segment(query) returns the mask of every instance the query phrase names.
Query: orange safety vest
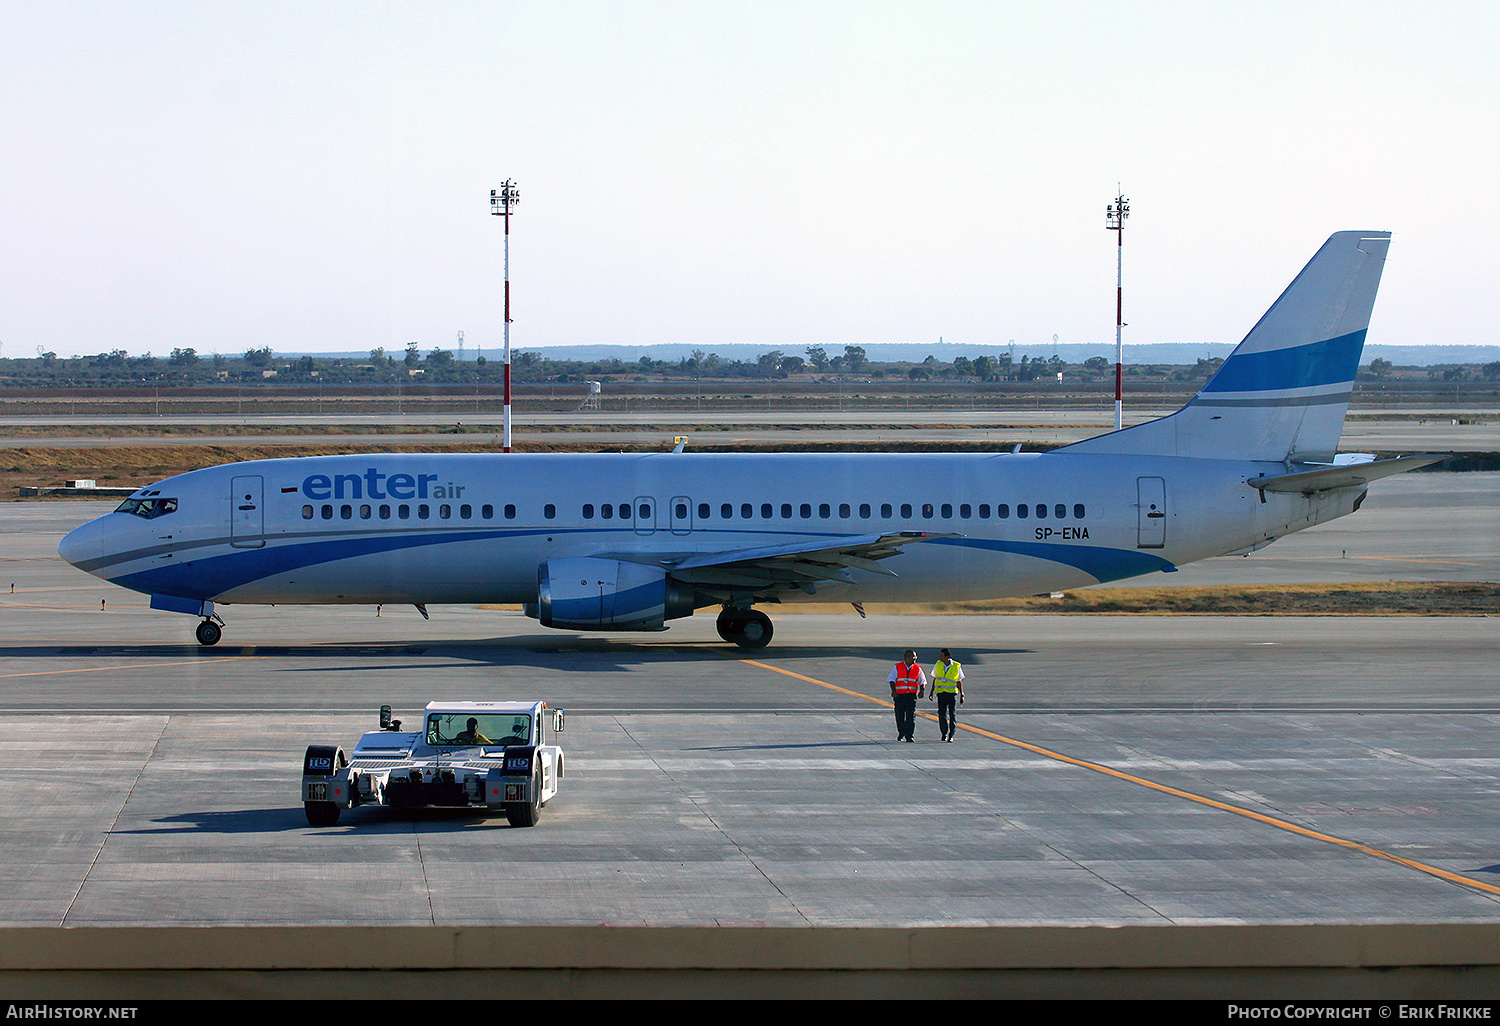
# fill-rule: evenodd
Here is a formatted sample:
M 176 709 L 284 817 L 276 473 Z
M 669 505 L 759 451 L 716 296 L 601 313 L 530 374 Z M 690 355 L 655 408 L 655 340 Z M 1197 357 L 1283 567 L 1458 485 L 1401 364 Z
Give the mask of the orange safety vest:
M 895 668 L 896 678 L 894 685 L 897 695 L 907 694 L 916 695 L 919 690 L 922 671 L 919 663 L 908 665 L 903 661 L 897 663 Z

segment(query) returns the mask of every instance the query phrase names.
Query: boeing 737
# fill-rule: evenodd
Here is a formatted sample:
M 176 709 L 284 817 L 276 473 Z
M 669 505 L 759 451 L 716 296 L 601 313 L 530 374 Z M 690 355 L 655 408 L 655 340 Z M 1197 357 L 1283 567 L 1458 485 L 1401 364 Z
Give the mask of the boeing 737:
M 235 604 L 413 603 L 425 617 L 432 603 L 518 603 L 545 627 L 584 631 L 653 631 L 700 608 L 718 607 L 717 628 L 724 641 L 752 650 L 770 642 L 773 622 L 756 605 L 808 600 L 860 603 L 954 601 L 1036 594 L 1163 572 L 1205 557 L 1248 551 L 1359 509 L 1370 481 L 1433 461 L 1335 454 L 1390 239 L 1386 231 L 1333 234 L 1191 402 L 1171 415 L 1039 454 L 371 454 L 254 461 L 192 471 L 140 489 L 113 512 L 74 529 L 58 545 L 62 558 L 99 578 L 151 596 L 151 608 L 198 617 L 197 641 L 210 646 L 222 637 L 219 607 Z

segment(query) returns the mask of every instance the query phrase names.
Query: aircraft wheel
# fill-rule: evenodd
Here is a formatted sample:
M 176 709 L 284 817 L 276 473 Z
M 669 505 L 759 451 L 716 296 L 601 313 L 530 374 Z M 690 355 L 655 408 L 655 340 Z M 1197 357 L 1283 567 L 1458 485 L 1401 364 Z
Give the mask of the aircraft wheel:
M 726 608 L 719 613 L 716 622 L 716 629 L 723 640 L 730 643 L 737 643 L 738 638 L 736 621 L 740 611 L 730 608 Z
M 338 822 L 340 815 L 340 808 L 332 802 L 324 802 L 306 801 L 304 805 L 306 817 L 310 825 L 316 827 L 333 826 Z
M 756 610 L 748 610 L 735 620 L 736 636 L 732 640 L 740 648 L 746 650 L 757 650 L 767 646 L 773 635 L 773 627 L 770 619 L 767 615 Z
M 204 646 L 212 646 L 218 643 L 222 636 L 221 628 L 211 620 L 203 620 L 196 629 L 196 636 L 199 643 Z

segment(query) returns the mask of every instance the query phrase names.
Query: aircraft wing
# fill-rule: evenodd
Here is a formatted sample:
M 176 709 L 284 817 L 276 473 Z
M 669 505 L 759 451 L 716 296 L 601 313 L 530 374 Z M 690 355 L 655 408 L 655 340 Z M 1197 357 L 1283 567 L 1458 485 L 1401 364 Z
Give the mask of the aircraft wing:
M 1263 476 L 1247 480 L 1247 484 L 1264 492 L 1297 492 L 1309 494 L 1337 488 L 1363 486 L 1374 480 L 1442 461 L 1447 456 L 1419 456 L 1330 466 L 1316 470 L 1277 476 Z
M 879 562 L 898 554 L 905 545 L 932 539 L 958 537 L 962 535 L 921 532 L 894 532 L 844 537 L 832 543 L 827 540 L 697 554 L 667 567 L 673 579 L 710 588 L 795 588 L 821 581 L 855 583 L 851 571 L 857 569 L 894 577 L 898 575 Z

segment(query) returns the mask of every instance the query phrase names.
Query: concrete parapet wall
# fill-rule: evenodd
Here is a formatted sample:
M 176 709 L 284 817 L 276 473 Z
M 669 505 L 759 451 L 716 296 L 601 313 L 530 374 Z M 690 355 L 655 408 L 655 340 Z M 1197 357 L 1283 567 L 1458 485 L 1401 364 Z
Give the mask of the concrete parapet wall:
M 1322 997 L 1382 997 L 1396 984 L 1402 997 L 1494 997 L 1500 980 L 1500 924 L 946 928 L 480 927 L 356 927 L 0 928 L 0 982 L 12 995 L 209 996 L 219 993 L 302 996 L 367 996 L 374 977 L 390 993 L 461 993 L 525 979 L 555 996 L 744 996 L 748 980 L 765 996 L 841 994 L 916 996 L 959 988 L 966 994 L 1248 996 L 1312 994 Z

